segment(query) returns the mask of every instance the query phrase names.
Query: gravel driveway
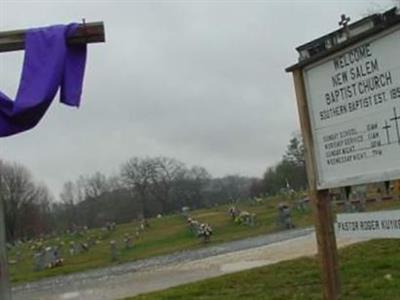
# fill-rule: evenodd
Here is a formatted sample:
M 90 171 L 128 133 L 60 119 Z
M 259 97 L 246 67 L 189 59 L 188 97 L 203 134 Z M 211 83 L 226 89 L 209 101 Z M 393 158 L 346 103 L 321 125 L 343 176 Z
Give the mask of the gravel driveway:
M 312 228 L 293 230 L 226 243 L 210 246 L 197 250 L 185 251 L 163 256 L 156 257 L 115 266 L 41 280 L 33 283 L 21 285 L 13 288 L 13 300 L 54 300 L 69 299 L 76 300 L 80 299 L 91 300 L 113 300 L 144 293 L 220 275 L 269 264 L 287 259 L 316 254 L 315 235 Z M 346 245 L 359 240 L 339 239 L 338 245 Z

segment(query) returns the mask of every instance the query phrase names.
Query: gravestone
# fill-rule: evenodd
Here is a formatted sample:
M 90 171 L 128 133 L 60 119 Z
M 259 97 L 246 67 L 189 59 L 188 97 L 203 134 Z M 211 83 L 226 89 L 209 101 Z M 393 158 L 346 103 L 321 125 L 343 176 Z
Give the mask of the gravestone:
M 21 252 L 19 249 L 16 253 L 16 263 L 20 262 L 21 260 Z
M 281 228 L 285 229 L 289 229 L 294 228 L 294 225 L 292 219 L 290 207 L 286 204 L 284 203 L 282 203 L 278 205 L 278 224 Z
M 88 239 L 87 243 L 89 247 L 94 247 L 92 246 L 96 245 L 96 239 L 92 236 L 91 235 Z
M 34 261 L 35 271 L 40 271 L 44 269 L 45 267 L 45 260 L 44 255 L 45 257 L 45 253 L 42 249 L 34 254 Z
M 231 206 L 229 210 L 229 213 L 231 217 L 232 221 L 235 221 L 236 219 L 240 214 L 241 213 L 237 206 Z
M 83 250 L 82 247 L 81 243 L 74 243 L 74 253 L 76 254 L 80 254 L 82 251 Z
M 72 240 L 69 245 L 69 252 L 70 256 L 74 256 L 76 254 L 75 249 L 75 244 Z
M 111 258 L 112 261 L 116 261 L 117 259 L 117 247 L 116 242 L 115 240 L 111 240 L 110 242 Z
M 189 217 L 190 209 L 188 206 L 183 206 L 181 209 L 182 214 L 185 218 Z
M 301 212 L 308 212 L 309 208 L 309 198 L 307 197 L 299 199 L 296 202 L 296 209 Z
M 52 247 L 48 247 L 45 249 L 44 256 L 44 264 L 45 268 L 51 268 L 55 259 L 54 251 Z
M 200 223 L 196 220 L 195 220 L 190 217 L 189 217 L 187 221 L 189 226 L 190 231 L 194 234 L 197 235 L 198 235 L 200 230 L 199 226 L 200 228 Z
M 127 233 L 125 233 L 124 236 L 124 240 L 125 248 L 128 249 L 132 248 L 133 244 L 132 243 L 132 237 Z
M 89 251 L 89 247 L 88 243 L 86 243 L 82 242 L 81 244 L 80 242 L 80 247 L 83 252 L 87 252 Z

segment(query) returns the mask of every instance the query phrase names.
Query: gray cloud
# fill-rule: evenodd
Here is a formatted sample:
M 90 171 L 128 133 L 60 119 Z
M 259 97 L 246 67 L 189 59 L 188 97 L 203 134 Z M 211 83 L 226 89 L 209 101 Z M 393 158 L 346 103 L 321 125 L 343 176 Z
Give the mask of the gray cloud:
M 120 164 L 132 155 L 168 155 L 190 164 L 203 165 L 216 176 L 232 173 L 254 176 L 261 176 L 266 167 L 275 163 L 280 159 L 292 132 L 298 129 L 298 123 L 291 77 L 283 71 L 285 67 L 296 61 L 297 55 L 294 49 L 297 45 L 337 28 L 338 17 L 343 11 L 356 19 L 367 12 L 374 2 L 356 1 L 194 1 L 187 2 L 91 1 L 15 1 L 1 0 L 0 5 L 0 31 L 80 21 L 83 16 L 89 21 L 104 20 L 106 28 L 107 43 L 90 46 L 82 106 L 78 111 L 55 102 L 41 123 L 33 131 L 1 140 L 0 148 L 2 159 L 20 161 L 30 168 L 38 179 L 45 181 L 57 195 L 64 181 L 98 170 L 108 173 L 117 172 Z M 16 95 L 23 53 L 0 54 L 0 89 L 10 95 Z M 380 5 L 387 8 L 391 1 L 380 1 Z

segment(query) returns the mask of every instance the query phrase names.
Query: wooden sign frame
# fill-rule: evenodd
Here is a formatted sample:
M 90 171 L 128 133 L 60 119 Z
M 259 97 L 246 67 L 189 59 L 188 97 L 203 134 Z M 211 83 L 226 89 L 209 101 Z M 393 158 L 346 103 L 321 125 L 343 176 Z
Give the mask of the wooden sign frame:
M 328 189 L 318 190 L 317 166 L 310 115 L 309 104 L 305 86 L 304 69 L 312 64 L 317 63 L 330 56 L 336 53 L 383 32 L 400 24 L 400 16 L 397 12 L 397 8 L 394 8 L 382 14 L 374 14 L 347 26 L 347 22 L 343 28 L 317 39 L 297 48 L 301 55 L 303 50 L 312 49 L 307 56 L 303 56 L 298 63 L 287 68 L 285 72 L 291 72 L 293 76 L 294 85 L 301 130 L 304 142 L 306 166 L 307 172 L 310 198 L 312 203 L 315 222 L 319 261 L 322 276 L 323 292 L 323 299 L 328 300 L 335 300 L 340 299 L 340 285 L 339 267 L 332 206 Z M 361 30 L 355 30 L 352 37 L 352 28 L 359 26 L 366 26 Z

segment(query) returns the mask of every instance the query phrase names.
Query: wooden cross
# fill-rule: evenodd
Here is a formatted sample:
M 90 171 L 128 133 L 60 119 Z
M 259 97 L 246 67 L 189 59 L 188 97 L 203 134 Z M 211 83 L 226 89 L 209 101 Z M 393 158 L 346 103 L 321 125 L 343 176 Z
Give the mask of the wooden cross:
M 95 43 L 105 42 L 104 26 L 103 22 L 84 23 L 84 20 L 79 26 L 75 33 L 67 39 L 67 43 L 70 44 Z M 0 52 L 5 52 L 23 50 L 25 47 L 25 35 L 27 30 L 15 30 L 13 31 L 8 31 L 0 32 Z
M 389 129 L 390 127 L 391 129 L 391 124 L 390 126 L 386 120 L 385 122 L 385 126 L 384 126 L 381 128 L 385 129 L 387 138 L 387 143 L 389 146 L 390 142 Z
M 9 280 L 8 263 L 6 251 L 5 218 L 4 208 L 0 200 L 0 300 L 11 300 L 11 290 Z M 105 42 L 104 26 L 103 22 L 86 23 L 83 19 L 83 23 L 79 25 L 75 33 L 71 36 L 67 38 L 67 44 L 81 44 Z M 25 35 L 28 30 L 16 30 L 12 31 L 0 32 L 0 53 L 5 52 L 16 51 L 25 49 Z
M 400 134 L 399 125 L 400 115 L 397 115 L 396 109 L 397 108 L 393 107 L 394 117 L 390 119 L 390 121 L 394 121 L 396 126 L 396 130 L 398 139 L 398 143 L 400 144 Z

